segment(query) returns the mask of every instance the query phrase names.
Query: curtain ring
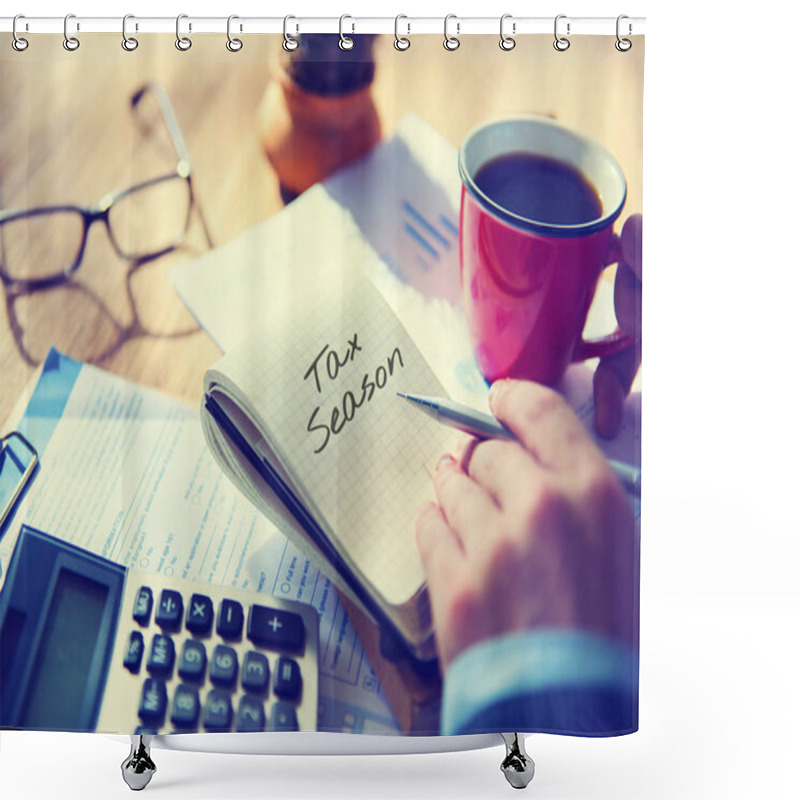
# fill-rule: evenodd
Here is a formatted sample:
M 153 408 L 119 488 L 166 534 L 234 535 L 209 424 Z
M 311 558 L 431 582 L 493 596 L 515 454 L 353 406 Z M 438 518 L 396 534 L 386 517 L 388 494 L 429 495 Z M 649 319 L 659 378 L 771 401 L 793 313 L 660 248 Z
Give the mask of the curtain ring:
M 63 47 L 70 52 L 77 50 L 80 45 L 80 42 L 78 38 L 74 36 L 70 36 L 68 32 L 68 23 L 70 19 L 76 18 L 76 14 L 67 14 L 64 19 L 64 36 Z M 76 24 L 76 30 L 79 30 L 79 25 Z
M 554 28 L 554 47 L 557 51 L 562 52 L 566 51 L 569 47 L 570 43 L 568 39 L 559 35 L 558 28 L 559 19 L 565 19 L 568 17 L 564 14 L 560 14 L 555 17 Z M 570 23 L 567 21 L 566 34 L 569 35 L 570 31 Z
M 178 50 L 182 51 L 186 51 L 191 48 L 192 42 L 190 38 L 181 34 L 180 29 L 180 23 L 182 19 L 188 18 L 188 14 L 179 14 L 176 19 L 176 40 L 175 45 Z M 188 28 L 191 32 L 191 23 Z
M 512 14 L 504 14 L 500 20 L 500 37 L 499 46 L 502 50 L 507 51 L 513 50 L 516 43 L 513 37 L 505 35 L 504 30 L 504 24 L 506 19 L 512 19 Z M 516 26 L 514 22 L 512 22 L 512 33 L 516 33 Z
M 137 49 L 139 44 L 137 39 L 133 37 L 129 37 L 127 34 L 127 23 L 129 19 L 135 19 L 134 15 L 130 14 L 126 14 L 123 18 L 122 25 L 122 40 L 121 45 L 124 50 L 131 52 Z
M 29 45 L 28 40 L 19 36 L 17 32 L 17 24 L 19 19 L 25 19 L 24 15 L 19 14 L 14 16 L 12 24 L 12 46 L 15 51 L 20 52 L 26 50 Z
M 295 20 L 296 16 L 288 15 L 284 17 L 283 32 L 284 39 L 283 44 L 283 48 L 288 52 L 292 52 L 299 47 L 299 40 L 291 36 L 288 32 L 288 24 L 289 20 Z
M 453 14 L 448 14 L 444 20 L 444 38 L 443 45 L 445 49 L 452 52 L 458 49 L 460 45 L 460 42 L 458 38 L 449 36 L 448 31 L 448 24 L 450 19 L 457 19 L 457 15 Z M 460 33 L 460 23 L 456 22 L 456 34 Z
M 399 51 L 403 51 L 408 50 L 411 45 L 410 39 L 399 36 L 399 21 L 402 19 L 407 19 L 406 15 L 400 14 L 395 19 L 395 38 L 394 47 Z M 410 24 L 407 23 L 408 32 L 410 35 Z
M 345 37 L 343 33 L 343 24 L 345 19 L 352 19 L 351 15 L 345 14 L 340 17 L 339 24 L 339 48 L 344 51 L 348 51 L 353 49 L 355 44 L 354 40 L 349 37 Z M 355 24 L 352 24 L 353 32 L 355 28 Z
M 620 37 L 620 24 L 623 19 L 628 19 L 628 15 L 621 15 L 617 18 L 616 27 L 616 39 L 615 46 L 618 51 L 622 52 L 626 52 L 631 49 L 632 43 L 630 39 Z M 628 27 L 628 33 L 631 34 L 631 26 L 629 22 Z
M 241 50 L 243 46 L 242 40 L 231 36 L 231 21 L 240 18 L 236 15 L 232 15 L 228 17 L 227 26 L 227 38 L 226 47 L 231 52 L 237 52 Z

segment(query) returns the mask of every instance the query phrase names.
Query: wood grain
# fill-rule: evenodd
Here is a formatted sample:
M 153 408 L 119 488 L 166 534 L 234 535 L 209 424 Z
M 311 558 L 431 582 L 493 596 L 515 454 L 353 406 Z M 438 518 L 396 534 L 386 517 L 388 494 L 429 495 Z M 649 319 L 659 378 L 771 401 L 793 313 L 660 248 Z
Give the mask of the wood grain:
M 225 35 L 196 36 L 190 52 L 177 52 L 172 34 L 143 36 L 135 53 L 122 51 L 119 35 L 84 35 L 79 51 L 67 53 L 56 35 L 33 36 L 27 52 L 15 53 L 6 34 L 0 37 L 0 209 L 67 203 L 92 205 L 109 192 L 135 183 L 171 167 L 169 144 L 156 119 L 149 129 L 133 120 L 128 98 L 146 81 L 159 80 L 170 97 L 192 157 L 197 201 L 215 246 L 229 240 L 282 208 L 277 181 L 260 149 L 257 116 L 272 65 L 284 56 L 278 36 L 250 36 L 241 52 L 232 54 L 224 48 Z M 386 136 L 405 112 L 417 113 L 456 146 L 471 126 L 493 116 L 526 112 L 548 113 L 596 138 L 617 156 L 630 183 L 626 213 L 641 211 L 643 40 L 626 55 L 613 49 L 614 37 L 574 37 L 569 52 L 556 53 L 548 36 L 529 37 L 508 54 L 500 50 L 495 36 L 466 37 L 458 51 L 449 54 L 437 36 L 418 36 L 406 53 L 393 50 L 391 37 L 381 37 L 376 46 L 377 67 L 374 94 Z M 221 353 L 197 325 L 172 288 L 167 273 L 173 265 L 202 254 L 208 247 L 199 215 L 194 213 L 185 243 L 171 254 L 139 266 L 118 257 L 100 224 L 91 229 L 83 263 L 68 286 L 21 293 L 5 288 L 0 306 L 0 421 L 6 418 L 50 345 L 137 382 L 156 387 L 197 406 L 200 400 L 203 375 Z

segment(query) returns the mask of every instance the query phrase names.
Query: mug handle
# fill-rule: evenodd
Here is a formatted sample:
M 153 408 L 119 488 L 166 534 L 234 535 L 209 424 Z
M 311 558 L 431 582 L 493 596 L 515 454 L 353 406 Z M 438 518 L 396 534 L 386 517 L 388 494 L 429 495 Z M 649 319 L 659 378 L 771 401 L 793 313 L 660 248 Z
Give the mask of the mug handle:
M 572 358 L 572 362 L 578 362 L 593 358 L 602 358 L 615 355 L 633 346 L 636 342 L 630 335 L 618 328 L 614 332 L 599 338 L 590 340 L 580 339 L 577 343 Z M 619 263 L 624 263 L 622 253 L 619 234 L 613 233 L 604 265 L 602 270 Z

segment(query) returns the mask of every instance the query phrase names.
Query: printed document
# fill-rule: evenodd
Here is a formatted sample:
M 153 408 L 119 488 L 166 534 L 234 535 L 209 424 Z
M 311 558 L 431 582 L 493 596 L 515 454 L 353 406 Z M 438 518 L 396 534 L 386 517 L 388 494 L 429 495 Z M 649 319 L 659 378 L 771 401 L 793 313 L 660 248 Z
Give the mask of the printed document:
M 20 526 L 24 522 L 123 565 L 193 580 L 248 589 L 310 602 L 320 613 L 320 729 L 391 732 L 398 730 L 393 715 L 334 590 L 327 578 L 308 567 L 282 534 L 241 495 L 221 472 L 204 444 L 197 411 L 160 393 L 139 386 L 90 365 L 79 364 L 52 349 L 18 428 L 40 452 L 40 470 L 0 541 L 0 581 L 5 576 Z

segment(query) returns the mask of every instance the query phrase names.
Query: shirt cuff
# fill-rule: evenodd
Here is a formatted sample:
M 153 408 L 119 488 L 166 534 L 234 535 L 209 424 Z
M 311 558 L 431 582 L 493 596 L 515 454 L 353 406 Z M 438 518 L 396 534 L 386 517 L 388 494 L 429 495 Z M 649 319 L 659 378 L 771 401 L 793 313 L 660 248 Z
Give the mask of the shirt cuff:
M 444 680 L 441 727 L 442 734 L 468 733 L 468 723 L 484 710 L 519 696 L 542 695 L 567 689 L 611 691 L 631 699 L 638 693 L 638 659 L 630 649 L 601 636 L 581 632 L 580 631 L 526 631 L 483 641 L 461 653 L 450 665 Z M 550 728 L 549 724 L 532 719 L 528 730 Z

